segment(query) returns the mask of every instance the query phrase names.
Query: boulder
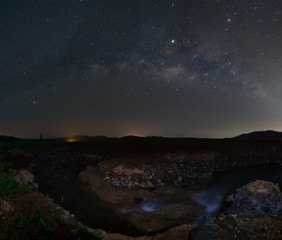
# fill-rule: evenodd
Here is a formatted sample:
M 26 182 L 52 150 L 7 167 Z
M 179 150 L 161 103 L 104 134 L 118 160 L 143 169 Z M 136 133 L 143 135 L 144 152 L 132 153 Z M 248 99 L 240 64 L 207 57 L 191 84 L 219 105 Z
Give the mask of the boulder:
M 115 233 L 111 234 L 108 234 L 102 231 L 103 234 L 102 237 L 103 240 L 148 240 L 146 239 L 155 240 L 188 240 L 190 231 L 196 226 L 193 225 L 184 224 L 170 229 L 162 233 L 158 234 L 154 236 L 148 236 L 148 235 L 137 237 L 136 238 Z
M 97 168 L 88 165 L 85 171 L 80 172 L 79 177 L 82 189 L 85 191 L 95 192 L 100 199 L 109 203 L 116 209 L 116 213 L 122 218 L 125 219 L 141 232 L 148 233 L 158 232 L 166 230 L 171 227 L 176 226 L 182 223 L 190 223 L 197 219 L 203 211 L 203 207 L 199 205 L 190 198 L 194 191 L 190 192 L 180 187 L 172 186 L 167 186 L 153 190 L 149 190 L 141 189 L 137 190 L 119 189 L 116 188 L 102 178 Z M 163 205 L 152 212 L 143 211 L 142 206 L 144 202 L 159 199 L 173 199 L 173 201 Z
M 217 236 L 216 237 L 216 232 L 220 231 L 218 226 L 215 224 L 208 224 L 206 225 L 200 225 L 192 230 L 189 235 L 189 240 L 222 240 L 222 238 Z
M 245 185 L 238 189 L 233 201 L 232 205 L 228 208 L 224 214 L 232 214 L 237 216 L 236 219 L 245 218 L 253 218 L 259 216 L 265 215 L 272 216 L 276 216 L 282 209 L 282 196 L 278 184 L 266 181 L 258 180 Z
M 162 208 L 161 208 L 156 211 L 150 212 L 142 212 L 137 209 L 133 211 L 128 211 L 127 217 L 128 221 L 134 225 L 139 231 L 146 233 L 163 232 L 171 227 L 175 226 L 184 222 L 188 223 L 194 221 L 192 220 L 197 218 L 197 214 L 194 210 L 198 207 L 193 206 L 192 210 L 190 205 L 178 203 L 170 203 Z
M 32 189 L 38 189 L 38 185 L 35 181 L 35 176 L 33 174 L 26 170 L 22 169 L 23 170 L 13 170 L 14 178 L 15 181 L 20 184 L 24 186 L 26 186 Z

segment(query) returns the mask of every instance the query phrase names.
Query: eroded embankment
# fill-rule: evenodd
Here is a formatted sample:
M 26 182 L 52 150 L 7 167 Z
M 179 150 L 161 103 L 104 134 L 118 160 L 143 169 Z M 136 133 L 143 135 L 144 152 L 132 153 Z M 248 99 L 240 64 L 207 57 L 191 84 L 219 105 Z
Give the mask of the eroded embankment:
M 54 150 L 37 155 L 32 161 L 34 165 L 31 169 L 40 180 L 50 185 L 55 184 L 63 179 L 66 183 L 71 183 L 70 179 L 79 177 L 81 181 L 83 189 L 91 189 L 104 201 L 108 201 L 115 205 L 114 210 L 121 218 L 125 219 L 142 231 L 147 232 L 161 231 L 172 226 L 185 222 L 190 223 L 196 218 L 204 212 L 203 208 L 191 200 L 191 195 L 200 189 L 195 189 L 195 184 L 205 180 L 209 181 L 214 173 L 220 170 L 234 169 L 240 166 L 246 166 L 279 162 L 279 156 L 280 150 L 271 146 L 260 150 L 250 147 L 219 150 L 212 149 L 195 152 L 176 151 L 164 153 L 151 153 L 147 156 L 130 156 L 117 157 L 113 155 L 104 155 L 91 150 L 87 152 L 81 150 L 77 151 L 70 151 L 64 148 L 62 152 Z M 155 212 L 144 213 L 141 206 L 140 202 L 156 198 L 168 196 L 177 200 L 175 202 L 171 202 Z M 207 184 L 202 184 L 200 188 L 205 188 Z M 62 194 L 60 196 L 56 196 L 57 200 L 61 198 Z M 189 190 L 181 188 L 188 186 Z M 86 165 L 90 165 L 85 171 Z M 112 230 L 108 228 L 105 230 Z

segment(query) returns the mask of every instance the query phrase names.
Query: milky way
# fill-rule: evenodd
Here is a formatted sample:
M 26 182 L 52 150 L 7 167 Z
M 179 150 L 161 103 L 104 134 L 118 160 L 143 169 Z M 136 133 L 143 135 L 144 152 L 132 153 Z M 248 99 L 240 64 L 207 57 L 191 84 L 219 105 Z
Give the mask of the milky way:
M 282 130 L 282 96 L 281 92 L 282 36 L 282 1 L 260 0 L 229 1 L 213 0 L 177 0 L 173 1 L 161 0 L 50 0 L 46 1 L 36 0 L 0 0 L 0 134 L 28 137 L 39 137 L 41 132 L 47 137 L 63 136 L 80 134 L 113 136 L 134 135 L 146 136 L 153 135 L 184 137 L 227 137 L 249 131 L 270 129 Z

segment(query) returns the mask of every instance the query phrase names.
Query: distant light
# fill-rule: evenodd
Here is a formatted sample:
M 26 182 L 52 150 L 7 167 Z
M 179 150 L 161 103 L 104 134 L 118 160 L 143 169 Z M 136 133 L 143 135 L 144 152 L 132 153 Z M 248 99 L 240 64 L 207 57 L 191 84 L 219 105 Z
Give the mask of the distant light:
M 172 41 L 171 39 L 171 43 L 175 43 L 175 42 L 174 38 Z
M 66 141 L 69 142 L 77 142 L 80 141 L 76 138 L 67 138 Z

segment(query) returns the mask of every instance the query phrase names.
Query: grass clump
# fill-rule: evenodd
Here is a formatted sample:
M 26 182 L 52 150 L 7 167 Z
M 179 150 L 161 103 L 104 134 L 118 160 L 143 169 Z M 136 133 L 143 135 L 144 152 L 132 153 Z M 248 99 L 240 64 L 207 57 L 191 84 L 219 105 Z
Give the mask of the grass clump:
M 12 163 L 8 161 L 1 161 L 0 164 L 0 197 L 11 195 L 15 195 L 23 193 L 27 191 L 29 190 L 25 187 L 19 184 L 14 180 L 14 176 L 11 170 Z
M 0 239 L 7 240 L 36 240 L 40 239 L 49 240 L 57 240 L 62 239 L 75 240 L 79 239 L 84 240 L 97 240 L 102 238 L 102 233 L 96 233 L 86 225 L 84 226 L 77 223 L 76 222 L 72 223 L 65 218 L 64 211 L 58 206 L 54 204 L 53 200 L 36 191 L 31 190 L 26 187 L 21 185 L 15 181 L 11 161 L 3 160 L 0 157 L 0 235 Z M 64 200 L 62 196 L 61 203 Z
M 0 174 L 4 172 L 5 172 L 9 171 L 12 166 L 12 162 L 4 160 L 5 161 L 0 161 Z
M 103 239 L 103 233 L 101 232 L 96 232 L 94 231 L 85 224 L 84 223 L 83 228 L 80 229 L 79 234 L 80 238 L 84 240 L 99 240 Z
M 12 195 L 15 195 L 27 192 L 28 190 L 26 187 L 22 186 L 15 181 L 12 173 L 5 175 L 0 177 L 0 197 Z
M 96 238 L 94 239 L 100 239 L 102 237 L 102 233 L 100 232 L 95 233 L 94 231 L 85 224 L 84 226 L 86 231 L 92 236 Z
M 55 205 L 52 200 L 48 199 L 41 193 L 30 191 L 28 194 L 20 195 L 18 199 L 14 198 L 12 200 L 6 201 L 6 206 L 9 205 L 9 209 L 3 212 L 3 217 L 0 218 L 0 239 L 7 240 L 36 240 L 40 239 L 45 240 L 60 240 L 62 239 L 75 240 L 79 239 L 84 240 L 96 240 L 101 239 L 103 233 L 95 233 L 95 231 L 77 222 L 72 223 L 68 222 L 64 216 L 64 212 L 60 207 Z
M 27 240 L 36 239 L 40 236 L 45 236 L 44 240 L 45 239 L 54 239 L 54 234 L 51 230 L 50 224 L 48 222 L 44 216 L 39 206 L 37 204 L 36 209 L 32 211 L 30 207 L 27 211 L 23 211 L 21 212 L 17 215 L 9 218 L 9 222 L 6 217 L 5 235 L 4 239 L 14 239 L 16 232 L 16 239 L 23 240 Z

